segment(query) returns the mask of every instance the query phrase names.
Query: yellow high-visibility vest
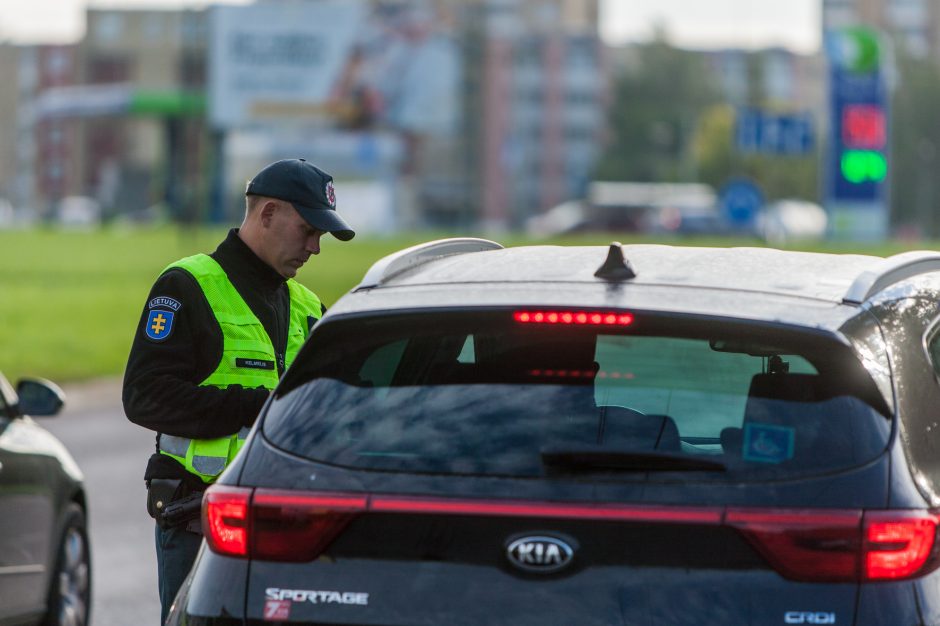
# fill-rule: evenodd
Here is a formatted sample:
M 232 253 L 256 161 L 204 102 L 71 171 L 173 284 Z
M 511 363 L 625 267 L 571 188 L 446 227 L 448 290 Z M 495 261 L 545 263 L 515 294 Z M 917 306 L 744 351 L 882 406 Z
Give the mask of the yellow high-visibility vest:
M 272 390 L 278 382 L 277 356 L 272 341 L 259 320 L 232 284 L 225 272 L 213 258 L 205 254 L 198 254 L 177 261 L 164 269 L 180 268 L 191 274 L 200 286 L 222 331 L 223 345 L 221 358 L 215 370 L 199 384 L 224 388 L 234 384 L 247 388 L 263 387 Z M 158 441 L 160 452 L 174 459 L 206 483 L 212 483 L 241 449 L 250 429 L 243 428 L 237 433 L 214 439 L 192 439 L 161 434 Z M 308 316 L 319 319 L 322 312 L 320 300 L 313 292 L 291 279 L 287 279 L 290 301 L 288 338 L 284 362 L 285 369 L 292 363 L 309 332 Z

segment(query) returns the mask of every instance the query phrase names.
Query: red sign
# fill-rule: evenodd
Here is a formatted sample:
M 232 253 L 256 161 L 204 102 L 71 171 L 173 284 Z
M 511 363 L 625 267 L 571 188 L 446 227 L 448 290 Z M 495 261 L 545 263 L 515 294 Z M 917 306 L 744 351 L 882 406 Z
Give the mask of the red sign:
M 842 137 L 844 146 L 848 149 L 882 149 L 886 143 L 886 127 L 885 114 L 882 107 L 870 104 L 846 104 L 842 112 Z

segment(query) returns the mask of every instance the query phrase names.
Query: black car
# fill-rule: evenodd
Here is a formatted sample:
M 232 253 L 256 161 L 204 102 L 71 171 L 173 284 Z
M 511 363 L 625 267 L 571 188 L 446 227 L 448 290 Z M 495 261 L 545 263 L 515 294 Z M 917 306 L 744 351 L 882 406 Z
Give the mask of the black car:
M 170 624 L 226 625 L 277 622 L 314 625 L 739 625 L 798 624 L 940 624 L 940 304 L 940 253 L 914 252 L 886 258 L 743 248 L 691 248 L 651 245 L 592 247 L 531 246 L 506 249 L 486 240 L 458 239 L 427 243 L 384 258 L 319 322 L 258 420 L 245 449 L 203 500 L 204 547 L 174 606 Z
M 53 416 L 63 407 L 64 397 L 60 389 L 48 381 L 37 379 L 22 379 L 14 390 L 0 373 L 0 624 L 41 624 L 45 626 L 83 626 L 89 623 L 91 580 L 90 555 L 86 523 L 86 499 L 81 471 L 62 443 L 29 416 Z

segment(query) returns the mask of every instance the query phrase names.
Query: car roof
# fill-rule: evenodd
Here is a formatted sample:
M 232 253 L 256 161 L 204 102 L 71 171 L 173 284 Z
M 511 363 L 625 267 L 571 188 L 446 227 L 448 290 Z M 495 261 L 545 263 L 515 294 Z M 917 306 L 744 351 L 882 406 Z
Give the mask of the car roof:
M 926 251 L 905 253 L 887 258 L 867 255 L 816 253 L 752 247 L 714 248 L 647 244 L 598 246 L 565 246 L 539 245 L 504 248 L 492 241 L 473 239 L 449 239 L 419 245 L 382 259 L 373 266 L 358 287 L 334 306 L 338 313 L 358 310 L 519 305 L 524 306 L 615 307 L 767 320 L 834 329 L 859 312 L 858 306 L 888 286 L 923 272 L 940 271 L 940 254 Z M 631 268 L 636 276 L 619 280 L 595 276 L 605 262 Z

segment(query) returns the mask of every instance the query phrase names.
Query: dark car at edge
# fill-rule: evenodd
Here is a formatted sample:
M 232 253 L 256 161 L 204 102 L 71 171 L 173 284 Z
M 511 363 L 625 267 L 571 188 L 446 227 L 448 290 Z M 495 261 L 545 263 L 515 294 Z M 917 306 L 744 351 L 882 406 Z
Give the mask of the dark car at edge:
M 87 529 L 87 506 L 82 473 L 64 445 L 31 417 L 54 416 L 63 406 L 64 396 L 58 387 L 46 380 L 27 378 L 20 380 L 15 390 L 0 373 L 0 625 L 85 626 L 89 625 L 91 590 L 91 560 Z

